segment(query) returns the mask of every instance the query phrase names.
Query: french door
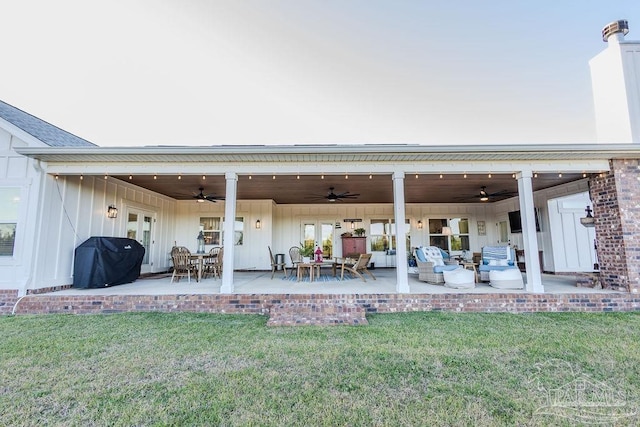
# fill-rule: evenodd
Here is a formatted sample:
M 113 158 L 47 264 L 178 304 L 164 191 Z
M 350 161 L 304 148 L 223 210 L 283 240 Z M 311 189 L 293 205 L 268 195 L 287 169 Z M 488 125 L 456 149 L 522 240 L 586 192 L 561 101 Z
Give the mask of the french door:
M 152 238 L 153 226 L 155 219 L 155 213 L 136 209 L 129 208 L 127 215 L 127 227 L 126 232 L 127 238 L 133 239 L 139 242 L 144 247 L 145 252 L 141 268 L 141 273 L 149 273 L 153 264 L 150 260 L 153 259 L 151 255 L 152 247 L 154 242 Z
M 498 222 L 496 224 L 496 231 L 498 239 L 497 240 L 498 244 L 509 244 L 509 236 L 508 221 L 506 217 L 502 218 L 498 218 Z
M 328 220 L 309 220 L 307 221 L 303 221 L 301 225 L 302 238 L 301 243 L 306 247 L 312 246 L 314 250 L 319 246 L 323 253 L 323 257 L 330 259 L 334 257 L 334 228 L 335 220 L 332 221 Z

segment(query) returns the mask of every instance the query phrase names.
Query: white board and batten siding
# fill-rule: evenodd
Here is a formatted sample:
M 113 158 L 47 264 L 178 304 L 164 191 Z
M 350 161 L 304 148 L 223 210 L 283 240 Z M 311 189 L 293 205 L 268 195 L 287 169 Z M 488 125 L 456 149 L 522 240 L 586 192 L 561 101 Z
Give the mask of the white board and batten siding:
M 16 223 L 16 232 L 13 250 L 13 255 L 0 256 L 0 289 L 24 289 L 30 281 L 33 255 L 33 242 L 37 234 L 34 228 L 28 225 L 37 222 L 38 214 L 37 208 L 39 200 L 38 196 L 41 171 L 36 168 L 33 161 L 16 153 L 13 148 L 29 146 L 26 142 L 6 131 L 0 127 L 0 188 L 17 189 L 20 199 L 17 217 L 7 218 L 0 218 L 0 222 Z
M 273 217 L 274 203 L 270 200 L 241 200 L 236 203 L 236 218 L 242 218 L 243 226 L 243 235 L 242 244 L 236 245 L 234 253 L 234 269 L 239 270 L 265 270 L 270 269 L 270 262 L 268 250 L 268 246 L 272 244 L 272 235 L 274 231 Z M 174 239 L 176 245 L 186 247 L 194 254 L 197 250 L 197 237 L 200 230 L 200 217 L 218 217 L 222 222 L 225 212 L 225 201 L 218 201 L 214 203 L 206 201 L 199 204 L 196 200 L 177 201 Z M 205 245 L 205 251 L 209 251 L 214 245 Z M 260 220 L 260 229 L 256 228 L 256 220 Z
M 165 250 L 173 238 L 175 200 L 136 187 L 128 183 L 109 178 L 90 176 L 82 179 L 78 176 L 61 176 L 57 179 L 47 174 L 44 184 L 41 199 L 43 213 L 36 242 L 36 258 L 32 269 L 34 284 L 37 288 L 70 284 L 73 280 L 74 249 L 91 236 L 127 237 L 127 213 L 132 210 L 144 212 L 153 218 L 150 250 L 149 255 L 149 267 L 151 272 L 165 271 L 171 266 Z M 108 205 L 115 205 L 118 209 L 118 218 L 108 218 L 106 214 Z
M 580 222 L 580 218 L 585 217 L 585 207 L 592 205 L 587 193 L 574 195 L 556 199 L 548 200 L 550 226 L 552 235 L 560 238 L 552 238 L 554 267 L 556 272 L 591 272 L 597 259 L 594 247 L 595 237 L 595 228 L 585 228 Z

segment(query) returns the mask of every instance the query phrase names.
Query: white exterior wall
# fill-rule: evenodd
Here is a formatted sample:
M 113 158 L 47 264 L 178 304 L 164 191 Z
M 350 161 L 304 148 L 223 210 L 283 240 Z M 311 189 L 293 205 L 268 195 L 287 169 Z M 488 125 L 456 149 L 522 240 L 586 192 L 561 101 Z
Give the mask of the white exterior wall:
M 608 43 L 608 47 L 589 62 L 591 71 L 596 123 L 598 142 L 605 143 L 640 143 L 640 42 L 619 42 L 612 37 Z
M 275 253 L 284 253 L 286 262 L 291 263 L 288 253 L 290 246 L 299 246 L 302 238 L 302 225 L 305 221 L 330 222 L 341 224 L 341 229 L 335 230 L 334 243 L 335 256 L 341 256 L 341 239 L 340 234 L 350 230 L 350 224 L 342 221 L 346 218 L 358 218 L 364 220 L 356 225 L 367 230 L 366 235 L 368 236 L 372 219 L 386 219 L 393 220 L 393 204 L 345 205 L 325 205 L 289 205 L 275 206 L 276 218 L 274 222 L 278 224 L 278 229 L 274 233 L 274 243 L 272 247 Z M 411 247 L 423 246 L 429 244 L 428 224 L 430 219 L 453 218 L 460 217 L 469 219 L 471 251 L 479 252 L 481 247 L 492 243 L 496 238 L 496 230 L 489 225 L 494 221 L 491 205 L 487 204 L 406 204 L 406 216 L 410 221 L 410 237 Z M 371 262 L 375 263 L 375 267 L 395 267 L 397 261 L 395 255 L 387 255 L 383 252 L 373 252 Z M 476 223 L 481 220 L 486 222 L 486 235 L 478 236 Z M 424 224 L 422 229 L 417 228 L 418 219 Z M 370 247 L 370 240 L 367 238 L 367 247 Z
M 580 194 L 554 199 L 548 201 L 549 211 L 549 221 L 551 233 L 555 238 L 551 242 L 553 249 L 553 259 L 556 272 L 585 272 L 594 271 L 593 266 L 596 261 L 596 256 L 594 248 L 595 234 L 595 228 L 586 228 L 580 222 L 580 218 L 585 217 L 585 208 L 592 205 L 587 192 Z
M 234 269 L 239 270 L 265 270 L 270 269 L 270 261 L 267 246 L 271 245 L 272 249 L 276 252 L 272 244 L 273 222 L 273 202 L 269 200 L 246 200 L 237 202 L 236 209 L 236 217 L 242 217 L 244 222 L 244 235 L 243 244 L 235 247 L 234 260 Z M 178 201 L 174 233 L 175 244 L 187 247 L 192 253 L 197 251 L 197 238 L 200 228 L 200 217 L 218 217 L 223 218 L 225 214 L 225 202 L 221 201 L 214 203 L 209 202 L 199 203 L 195 201 Z M 255 223 L 259 218 L 261 222 L 261 229 L 255 229 Z M 168 252 L 173 243 L 167 247 L 166 257 L 170 256 Z M 204 249 L 208 252 L 212 246 L 207 245 Z
M 583 258 L 591 256 L 589 248 L 570 243 L 558 242 L 561 236 L 556 229 L 551 227 L 550 220 L 549 201 L 570 195 L 580 194 L 588 191 L 588 185 L 585 179 L 534 193 L 534 205 L 539 211 L 539 221 L 541 231 L 536 233 L 537 237 L 538 249 L 543 252 L 543 265 L 544 271 L 559 272 L 564 272 L 568 271 L 577 272 L 593 271 L 593 264 L 589 266 L 583 263 L 581 268 L 571 269 L 565 264 L 556 267 L 555 250 L 570 250 L 577 254 L 576 256 Z M 514 198 L 493 204 L 493 214 L 494 222 L 491 228 L 497 230 L 497 221 L 502 220 L 508 221 L 508 212 L 520 209 L 518 199 Z M 519 233 L 513 234 L 509 232 L 509 241 L 513 247 L 523 248 L 523 235 Z M 582 238 L 587 238 L 589 232 L 581 226 L 575 230 Z M 585 204 L 582 211 L 584 217 L 584 210 Z M 496 242 L 495 238 L 492 244 Z
M 0 128 L 0 187 L 17 187 L 21 189 L 19 211 L 13 257 L 0 257 L 0 289 L 18 289 L 21 295 L 29 290 L 71 284 L 73 280 L 74 249 L 89 237 L 100 236 L 126 237 L 126 214 L 130 208 L 140 209 L 152 213 L 156 221 L 153 225 L 152 248 L 150 255 L 151 271 L 165 271 L 171 266 L 164 250 L 155 249 L 170 247 L 174 234 L 176 201 L 115 179 L 89 176 L 81 180 L 79 176 L 62 176 L 58 179 L 44 173 L 38 162 L 15 153 L 14 148 L 32 145 Z M 109 219 L 105 216 L 108 204 L 115 204 L 120 211 L 117 219 Z
M 93 176 L 82 179 L 78 176 L 54 177 L 46 174 L 40 197 L 40 207 L 42 214 L 39 222 L 35 226 L 38 231 L 34 242 L 35 252 L 32 267 L 33 274 L 27 289 L 34 289 L 71 284 L 73 279 L 74 249 L 91 236 L 127 237 L 127 214 L 130 209 L 141 210 L 150 214 L 156 220 L 152 225 L 152 242 L 150 253 L 151 272 L 165 271 L 171 266 L 165 248 L 171 247 L 175 220 L 175 200 L 137 187 L 128 183 L 113 179 Z M 114 219 L 107 218 L 106 211 L 109 204 L 114 204 L 118 209 L 118 217 Z
M 34 224 L 38 219 L 39 186 L 42 173 L 34 167 L 35 162 L 15 153 L 14 148 L 28 146 L 26 142 L 0 128 L 0 187 L 12 187 L 20 189 L 20 202 L 17 222 L 13 256 L 0 256 L 0 289 L 25 289 L 30 282 L 34 253 L 34 241 L 36 237 L 36 229 L 29 224 Z

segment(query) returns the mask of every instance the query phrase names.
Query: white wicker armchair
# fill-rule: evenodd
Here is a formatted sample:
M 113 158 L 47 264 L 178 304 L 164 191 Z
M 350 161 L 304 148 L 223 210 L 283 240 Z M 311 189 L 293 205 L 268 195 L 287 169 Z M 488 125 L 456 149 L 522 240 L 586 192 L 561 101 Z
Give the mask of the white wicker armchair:
M 444 284 L 444 276 L 442 272 L 442 268 L 435 268 L 443 265 L 450 266 L 458 266 L 458 262 L 450 259 L 445 260 L 442 256 L 439 248 L 435 247 L 420 247 L 415 249 L 414 254 L 418 269 L 418 280 L 434 284 Z M 422 251 L 423 257 L 418 252 L 418 251 Z M 422 260 L 426 258 L 426 262 Z

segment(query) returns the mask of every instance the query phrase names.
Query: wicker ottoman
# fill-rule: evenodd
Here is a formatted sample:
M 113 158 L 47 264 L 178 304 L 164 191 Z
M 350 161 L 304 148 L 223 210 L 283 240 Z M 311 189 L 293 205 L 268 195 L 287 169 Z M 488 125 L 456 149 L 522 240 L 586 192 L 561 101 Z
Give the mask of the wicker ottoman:
M 524 288 L 522 274 L 518 268 L 512 268 L 514 269 L 498 270 L 493 270 L 489 272 L 490 286 L 501 289 L 520 289 Z
M 475 275 L 474 271 L 461 268 L 449 271 L 443 271 L 444 281 L 444 286 L 447 287 L 457 289 L 470 289 L 475 287 Z

